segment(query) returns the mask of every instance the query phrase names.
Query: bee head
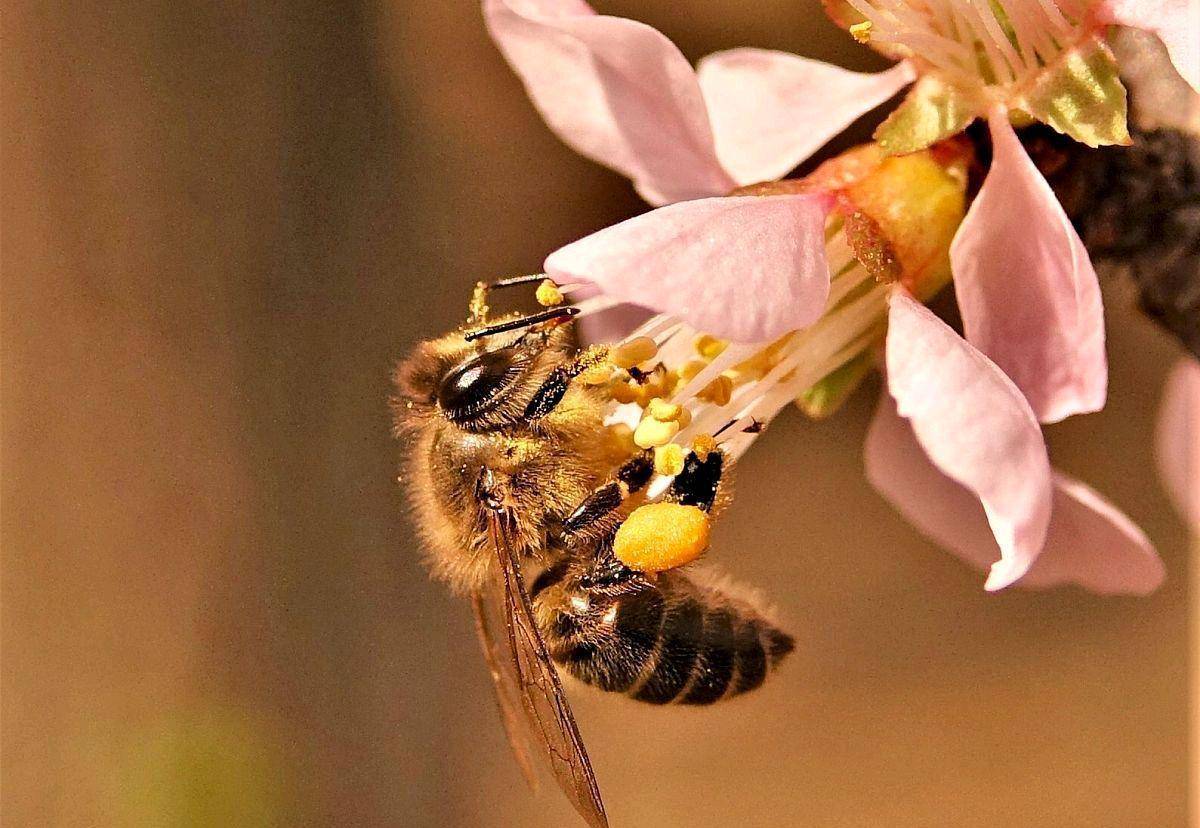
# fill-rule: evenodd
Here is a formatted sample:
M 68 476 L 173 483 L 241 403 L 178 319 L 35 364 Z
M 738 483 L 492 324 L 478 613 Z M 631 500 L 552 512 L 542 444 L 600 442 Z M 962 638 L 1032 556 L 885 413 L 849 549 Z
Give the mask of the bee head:
M 515 330 L 483 336 L 472 336 L 469 331 L 458 331 L 418 345 L 412 354 L 398 365 L 394 378 L 397 393 L 393 402 L 399 428 L 412 416 L 438 415 L 468 430 L 483 431 L 511 421 L 520 414 L 538 386 L 554 367 L 566 359 L 572 347 L 569 325 L 558 325 L 552 328 Z

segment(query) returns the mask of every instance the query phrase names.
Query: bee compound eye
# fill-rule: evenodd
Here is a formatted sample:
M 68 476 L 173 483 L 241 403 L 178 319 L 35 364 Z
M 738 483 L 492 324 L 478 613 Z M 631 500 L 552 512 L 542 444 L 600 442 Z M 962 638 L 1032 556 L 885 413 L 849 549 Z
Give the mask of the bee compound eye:
M 451 416 L 467 416 L 494 400 L 513 380 L 519 372 L 519 355 L 516 349 L 506 348 L 481 354 L 461 364 L 444 377 L 437 391 L 438 404 Z

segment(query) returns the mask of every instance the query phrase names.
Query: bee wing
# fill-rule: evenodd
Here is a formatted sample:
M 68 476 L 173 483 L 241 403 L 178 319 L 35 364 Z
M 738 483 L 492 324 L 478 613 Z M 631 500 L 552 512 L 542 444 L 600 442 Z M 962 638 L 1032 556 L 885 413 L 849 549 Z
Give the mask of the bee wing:
M 545 749 L 544 755 L 561 789 L 591 828 L 609 828 L 595 777 L 577 726 L 554 665 L 538 630 L 519 564 L 509 546 L 505 529 L 498 516 L 489 518 L 489 530 L 497 555 L 497 589 L 493 591 L 501 605 L 511 657 L 506 661 L 495 652 L 493 675 L 499 699 L 514 690 L 521 701 L 532 738 Z M 511 742 L 515 744 L 511 710 L 501 701 Z M 522 752 L 514 747 L 520 763 Z
M 509 656 L 500 652 L 499 646 L 492 633 L 492 625 L 488 617 L 489 613 L 482 593 L 473 593 L 472 602 L 477 636 L 492 680 L 497 704 L 512 753 L 526 781 L 534 791 L 538 790 L 538 781 L 532 765 L 527 738 L 522 729 L 521 718 L 524 714 L 517 684 L 510 665 L 505 666 Z

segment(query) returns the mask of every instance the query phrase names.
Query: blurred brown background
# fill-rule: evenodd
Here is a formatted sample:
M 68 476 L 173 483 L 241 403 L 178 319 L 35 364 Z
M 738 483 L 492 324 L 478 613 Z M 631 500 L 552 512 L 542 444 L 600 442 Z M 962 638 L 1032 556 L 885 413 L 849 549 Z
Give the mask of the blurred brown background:
M 553 247 L 643 208 L 624 181 L 570 153 L 542 125 L 485 35 L 476 2 L 8 3 L 3 18 L 3 825 L 571 825 L 571 812 L 552 790 L 530 797 L 508 759 L 464 606 L 425 579 L 401 504 L 386 405 L 389 367 L 414 340 L 457 324 L 474 279 L 532 271 Z M 583 691 L 573 694 L 614 825 L 1182 826 L 1187 784 L 1186 537 L 1159 489 L 1149 459 L 1154 405 L 1173 347 L 1110 293 L 1111 402 L 1107 411 L 1050 429 L 1054 461 L 1116 499 L 1157 541 L 1171 580 L 1150 599 L 1101 599 L 1073 590 L 985 595 L 982 576 L 921 540 L 865 484 L 859 449 L 874 395 L 866 389 L 831 423 L 786 415 L 743 464 L 737 502 L 717 534 L 713 560 L 772 594 L 801 642 L 785 671 L 758 694 L 717 711 L 657 710 Z M 659 26 L 692 58 L 738 44 L 781 48 L 865 69 L 879 64 L 824 21 L 813 1 L 624 2 L 596 5 Z

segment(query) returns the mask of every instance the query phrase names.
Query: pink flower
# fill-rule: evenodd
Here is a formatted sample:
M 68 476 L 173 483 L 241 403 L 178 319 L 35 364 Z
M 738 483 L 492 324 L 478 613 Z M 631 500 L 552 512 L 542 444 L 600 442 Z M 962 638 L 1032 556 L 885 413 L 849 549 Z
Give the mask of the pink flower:
M 563 276 L 597 283 L 611 296 L 650 307 L 683 279 L 702 287 L 706 307 L 725 306 L 738 282 L 720 277 L 731 268 L 746 272 L 747 227 L 758 226 L 761 238 L 797 227 L 799 237 L 811 237 L 828 202 L 798 194 L 720 207 L 705 198 L 725 195 L 735 186 L 783 175 L 848 124 L 919 76 L 906 117 L 894 113 L 888 135 L 928 143 L 959 131 L 978 115 L 987 117 L 995 149 L 993 165 L 952 246 L 951 259 L 967 339 L 1000 366 L 1026 395 L 1040 421 L 1051 422 L 1102 408 L 1108 391 L 1102 305 L 1096 273 L 1077 235 L 1046 182 L 1021 147 L 1009 122 L 1009 110 L 1021 107 L 1088 141 L 1124 134 L 1124 94 L 1114 72 L 1103 74 L 1108 54 L 1099 37 L 1107 23 L 1120 23 L 1153 30 L 1167 42 L 1180 73 L 1197 84 L 1196 0 L 1112 0 L 1082 5 L 1073 0 L 1010 0 L 990 6 L 955 0 L 880 3 L 849 0 L 856 35 L 901 60 L 892 70 L 875 75 L 854 73 L 792 55 L 748 48 L 719 53 L 702 60 L 697 72 L 661 33 L 635 21 L 595 14 L 582 0 L 484 0 L 487 26 L 549 125 L 578 151 L 627 175 L 650 204 L 697 200 L 632 220 L 553 255 L 546 265 Z M 813 321 L 824 307 L 820 254 L 776 242 L 754 257 L 748 284 L 765 298 L 751 322 L 712 309 L 696 321 L 735 339 L 769 339 Z M 1085 105 L 1074 120 L 1061 118 L 1063 87 L 1101 90 L 1114 110 Z M 711 251 L 676 263 L 671 254 L 701 243 Z M 620 261 L 609 259 L 605 250 L 623 250 Z
M 1196 91 L 1200 93 L 1200 4 L 1193 0 L 1102 0 L 1091 7 L 1091 20 L 1095 25 L 1116 24 L 1150 32 L 1159 38 L 1166 47 L 1172 62 L 1182 78 Z
M 882 314 L 887 320 L 885 355 L 887 387 L 865 445 L 868 480 L 919 530 L 971 564 L 990 569 L 984 588 L 993 591 L 1013 585 L 1040 587 L 1071 583 L 1105 594 L 1150 592 L 1162 582 L 1163 568 L 1149 541 L 1132 522 L 1094 491 L 1052 469 L 1040 427 L 1026 398 L 1002 370 L 913 298 L 901 284 L 881 285 L 858 263 L 836 281 L 831 309 L 807 330 L 789 334 L 770 344 L 724 343 L 702 335 L 664 310 L 629 337 L 654 339 L 654 354 L 644 366 L 657 365 L 646 385 L 623 381 L 608 423 L 626 425 L 641 448 L 665 449 L 715 442 L 733 459 L 741 456 L 778 412 L 824 378 L 836 377 L 863 364 L 864 349 L 878 333 Z M 665 397 L 667 411 L 687 411 L 686 417 L 672 414 L 671 429 L 641 427 L 656 418 L 652 396 Z M 728 312 L 740 314 L 755 301 L 749 295 Z M 671 481 L 664 476 L 651 485 L 651 497 Z
M 1010 122 L 1010 112 L 1021 111 L 1087 144 L 1128 143 L 1124 90 L 1118 78 L 1116 62 L 1102 38 L 1109 23 L 1150 30 L 1164 41 L 1178 71 L 1200 91 L 1200 5 L 1194 0 L 996 0 L 990 4 L 951 0 L 828 0 L 833 16 L 883 53 L 913 62 L 920 79 L 906 101 L 876 133 L 877 139 L 902 151 L 919 148 L 964 128 L 976 117 L 987 117 L 995 156 L 983 188 L 959 230 L 950 254 L 966 338 L 993 359 L 1025 393 L 1040 421 L 1051 422 L 1102 408 L 1108 392 L 1102 306 L 1097 278 L 1086 251 L 1054 195 L 1019 143 Z
M 1188 522 L 1194 534 L 1200 535 L 1200 363 L 1190 358 L 1182 358 L 1168 378 L 1161 407 L 1156 437 L 1158 460 L 1161 477 L 1178 511 Z
M 640 194 L 653 205 L 678 204 L 618 225 L 599 238 L 586 239 L 555 261 L 555 276 L 566 281 L 584 280 L 601 285 L 607 296 L 653 308 L 656 296 L 685 280 L 697 290 L 693 321 L 711 331 L 739 339 L 765 338 L 812 324 L 825 307 L 829 280 L 823 245 L 809 243 L 821 235 L 831 202 L 819 193 L 770 198 L 725 198 L 734 188 L 787 173 L 864 112 L 887 100 L 914 77 L 906 65 L 878 75 L 860 74 L 785 53 L 748 49 L 711 54 L 696 71 L 663 34 L 634 20 L 598 15 L 581 0 L 484 0 L 483 9 L 490 33 L 525 85 L 532 100 L 555 133 L 582 154 L 629 176 Z M 753 291 L 762 299 L 752 317 L 740 318 L 722 312 L 730 290 Z
M 552 129 L 581 152 L 627 174 L 652 204 L 676 202 L 592 235 L 548 256 L 545 271 L 562 284 L 595 284 L 609 301 L 627 301 L 660 313 L 634 334 L 653 338 L 670 377 L 668 396 L 691 412 L 687 424 L 654 432 L 679 445 L 711 434 L 736 458 L 780 409 L 825 380 L 869 368 L 869 349 L 885 328 L 888 390 L 866 447 L 871 482 L 915 525 L 971 563 L 992 565 L 985 588 L 1072 582 L 1102 592 L 1147 592 L 1161 582 L 1162 567 L 1144 535 L 1099 495 L 1052 470 L 1038 423 L 1103 406 L 1107 375 L 1098 284 L 1087 255 L 1048 186 L 1020 147 L 1001 103 L 987 112 L 996 150 L 991 172 L 950 248 L 968 339 L 961 338 L 912 297 L 912 284 L 880 284 L 858 255 L 845 225 L 823 243 L 845 185 L 834 176 L 780 190 L 781 195 L 722 197 L 735 185 L 783 173 L 859 114 L 885 99 L 913 76 L 907 64 L 877 77 L 857 75 L 777 53 L 738 51 L 708 58 L 697 75 L 663 35 L 632 21 L 596 15 L 582 2 L 486 0 L 488 26 Z M 691 344 L 704 331 L 733 341 L 698 361 Z M 808 100 L 829 107 L 836 117 L 795 117 Z M 633 425 L 645 413 L 626 410 L 613 413 Z
M 784 175 L 859 116 L 892 96 L 915 77 L 907 65 L 878 75 L 860 74 L 781 52 L 741 49 L 710 55 L 695 72 L 673 43 L 653 28 L 632 20 L 597 14 L 582 0 L 485 0 L 483 7 L 488 30 L 525 85 L 534 104 L 557 135 L 582 154 L 631 178 L 640 193 L 653 205 L 728 194 L 734 187 Z
M 1148 593 L 1162 582 L 1163 568 L 1149 541 L 1131 521 L 1093 490 L 1051 469 L 1034 413 L 1019 390 L 998 367 L 912 298 L 898 292 L 892 298 L 886 353 L 890 398 L 882 399 L 866 443 L 867 477 L 920 531 L 969 562 L 982 567 L 993 561 L 986 586 L 991 591 L 1016 583 L 1037 588 L 1071 582 L 1100 593 Z
M 820 388 L 835 394 L 872 365 L 871 349 L 886 329 L 885 358 L 888 389 L 865 449 L 869 479 L 915 526 L 969 562 L 992 567 L 985 586 L 992 591 L 1016 583 L 1035 587 L 1070 581 L 1100 592 L 1147 592 L 1162 580 L 1162 567 L 1145 537 L 1101 496 L 1052 470 L 1039 424 L 1026 397 L 996 364 L 938 319 L 911 295 L 905 278 L 922 269 L 936 274 L 957 220 L 962 214 L 962 184 L 952 165 L 945 169 L 928 150 L 861 172 L 878 155 L 861 149 L 819 170 L 813 178 L 827 183 L 826 199 L 851 200 L 852 216 L 861 214 L 876 190 L 892 196 L 903 185 L 908 202 L 886 201 L 882 208 L 921 208 L 908 218 L 917 237 L 895 250 L 903 272 L 898 282 L 878 281 L 879 266 L 868 267 L 845 229 L 850 219 L 832 218 L 826 246 L 833 276 L 825 311 L 809 326 L 769 341 L 721 343 L 699 333 L 738 320 L 763 320 L 776 313 L 777 296 L 757 289 L 727 262 L 715 270 L 687 267 L 667 285 L 646 275 L 651 289 L 638 300 L 660 314 L 629 336 L 653 338 L 665 375 L 660 379 L 664 397 L 690 412 L 686 424 L 673 431 L 660 429 L 643 447 L 684 446 L 712 435 L 730 456 L 738 457 L 782 408 Z M 637 218 L 558 251 L 546 263 L 561 279 L 580 259 L 607 291 L 609 274 L 586 260 L 595 254 L 603 265 L 621 256 L 653 256 L 655 245 L 640 245 Z M 633 405 L 629 387 L 617 399 L 627 403 L 612 418 L 635 427 L 650 414 L 645 387 L 634 386 L 646 412 Z M 738 255 L 753 260 L 761 241 L 750 237 Z M 709 254 L 707 246 L 693 239 L 692 248 L 674 257 Z M 906 229 L 903 220 L 888 228 L 895 239 Z M 926 195 L 914 195 L 912 185 L 923 180 Z
M 866 446 L 868 478 L 918 529 L 974 565 L 992 565 L 985 587 L 993 591 L 1014 584 L 1041 586 L 1071 582 L 1102 593 L 1146 593 L 1163 579 L 1162 566 L 1145 536 L 1111 504 L 1083 485 L 1052 470 L 1036 415 L 1027 398 L 1000 367 L 915 300 L 902 283 L 881 284 L 850 247 L 843 229 L 833 233 L 827 246 L 832 282 L 823 313 L 802 330 L 769 341 L 760 337 L 783 327 L 781 302 L 791 301 L 739 262 L 755 263 L 774 240 L 749 234 L 739 240 L 734 259 L 720 256 L 702 232 L 680 234 L 684 248 L 658 260 L 662 247 L 647 229 L 661 226 L 652 213 L 600 232 L 550 255 L 546 271 L 565 281 L 587 274 L 607 293 L 615 292 L 661 314 L 634 335 L 654 336 L 663 365 L 680 379 L 670 401 L 692 410 L 691 423 L 670 438 L 679 445 L 711 433 L 730 455 L 738 457 L 782 408 L 828 378 L 863 367 L 862 358 L 886 326 L 885 361 L 889 388 Z M 696 371 L 693 342 L 701 329 L 742 334 Z M 731 379 L 727 395 L 701 395 L 723 376 Z M 820 244 L 815 220 L 804 243 Z M 690 256 L 714 257 L 693 267 L 686 262 Z M 926 230 L 932 223 L 926 215 L 912 217 Z M 815 191 L 832 200 L 832 191 Z

